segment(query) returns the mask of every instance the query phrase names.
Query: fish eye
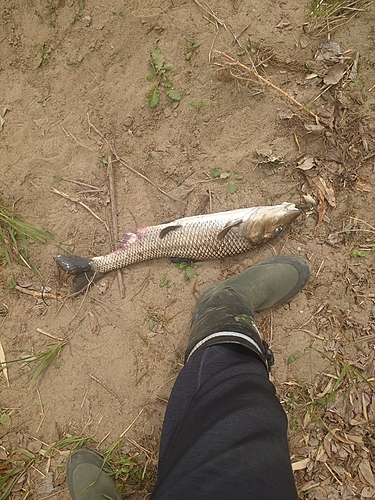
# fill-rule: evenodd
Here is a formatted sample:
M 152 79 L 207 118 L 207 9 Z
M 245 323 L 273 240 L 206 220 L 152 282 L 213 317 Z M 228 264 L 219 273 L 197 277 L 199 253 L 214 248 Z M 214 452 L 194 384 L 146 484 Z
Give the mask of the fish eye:
M 274 235 L 277 236 L 281 234 L 283 230 L 283 227 L 282 226 L 278 226 L 274 231 Z

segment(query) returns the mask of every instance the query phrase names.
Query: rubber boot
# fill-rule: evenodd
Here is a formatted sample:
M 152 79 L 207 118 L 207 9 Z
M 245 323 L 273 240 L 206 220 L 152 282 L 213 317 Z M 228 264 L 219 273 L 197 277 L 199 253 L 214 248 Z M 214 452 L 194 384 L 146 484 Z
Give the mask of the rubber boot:
M 279 305 L 288 301 L 305 286 L 310 276 L 310 266 L 304 258 L 292 255 L 271 257 L 255 265 L 235 276 L 211 286 L 204 291 L 199 298 L 192 320 L 189 341 L 185 357 L 186 363 L 192 355 L 205 347 L 222 343 L 235 343 L 246 347 L 257 354 L 262 360 L 269 371 L 273 362 L 273 356 L 265 341 L 261 339 L 259 332 L 254 322 L 254 312 Z
M 66 474 L 66 478 L 70 494 L 73 500 L 121 500 L 121 495 L 116 486 L 110 474 L 111 470 L 100 455 L 89 449 L 82 448 L 73 452 L 67 462 Z

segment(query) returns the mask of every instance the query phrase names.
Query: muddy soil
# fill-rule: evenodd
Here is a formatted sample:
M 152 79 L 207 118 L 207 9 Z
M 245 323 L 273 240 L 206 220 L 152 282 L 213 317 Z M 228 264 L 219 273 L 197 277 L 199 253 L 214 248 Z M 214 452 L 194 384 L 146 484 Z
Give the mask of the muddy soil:
M 276 361 L 271 377 L 281 394 L 287 384 L 314 383 L 321 373 L 333 372 L 331 364 L 310 347 L 332 356 L 337 353 L 367 368 L 366 377 L 373 378 L 374 332 L 374 109 L 373 86 L 375 6 L 370 7 L 330 35 L 341 47 L 337 56 L 318 49 L 327 40 L 327 29 L 311 31 L 308 4 L 291 1 L 213 1 L 211 12 L 193 1 L 80 1 L 10 0 L 1 4 L 0 39 L 0 112 L 4 121 L 0 135 L 1 170 L 0 201 L 29 223 L 51 232 L 69 251 L 87 257 L 110 252 L 111 202 L 107 171 L 111 157 L 117 205 L 118 243 L 123 233 L 184 216 L 289 201 L 303 204 L 308 195 L 315 201 L 282 237 L 243 255 L 195 264 L 193 279 L 166 259 L 141 263 L 123 270 L 124 299 L 120 292 L 116 273 L 109 273 L 84 296 L 68 297 L 72 280 L 58 270 L 52 258 L 62 250 L 50 242 L 29 244 L 30 259 L 42 273 L 42 282 L 30 269 L 15 267 L 18 289 L 8 287 L 12 277 L 4 259 L 0 271 L 1 302 L 9 309 L 1 328 L 0 337 L 7 360 L 40 354 L 63 339 L 68 342 L 45 372 L 30 386 L 34 368 L 15 363 L 9 366 L 9 384 L 1 377 L 1 410 L 11 418 L 11 425 L 0 425 L 1 459 L 20 447 L 37 452 L 67 435 L 86 436 L 102 451 L 121 438 L 124 450 L 153 472 L 167 398 L 182 364 L 192 313 L 199 293 L 209 284 L 237 273 L 256 262 L 276 254 L 299 254 L 309 259 L 314 273 L 308 286 L 290 304 L 257 315 L 256 320 L 265 338 L 270 342 Z M 18 483 L 10 498 L 21 498 L 28 486 L 34 498 L 69 498 L 61 469 L 51 467 L 50 489 L 46 488 L 46 469 L 28 471 Z M 182 99 L 173 101 L 160 86 L 160 102 L 151 110 L 147 98 L 155 83 L 147 81 L 151 48 L 156 46 L 173 69 L 166 72 Z M 227 63 L 224 52 L 252 69 L 250 55 L 260 75 L 278 88 L 259 81 L 253 73 Z M 129 498 L 145 498 L 153 479 L 128 491 Z M 66 452 L 55 455 L 54 461 L 65 462 Z M 291 452 L 299 461 L 297 438 Z M 357 52 L 359 57 L 356 73 L 352 71 Z M 41 296 L 42 285 L 53 295 Z M 306 481 L 298 472 L 297 481 L 300 486 Z M 231 173 L 229 178 L 216 177 L 221 172 Z M 300 108 L 288 96 L 309 107 Z M 123 161 L 116 161 L 109 145 Z M 361 498 L 361 488 L 350 498 Z M 318 498 L 313 491 L 305 498 Z M 327 74 L 336 63 L 336 73 Z

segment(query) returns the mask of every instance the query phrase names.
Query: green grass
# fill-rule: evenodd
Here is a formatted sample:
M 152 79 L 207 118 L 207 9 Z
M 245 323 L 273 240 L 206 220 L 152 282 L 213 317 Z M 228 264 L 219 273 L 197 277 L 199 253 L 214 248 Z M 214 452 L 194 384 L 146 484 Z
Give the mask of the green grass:
M 17 264 L 23 270 L 24 266 L 33 269 L 37 275 L 41 278 L 41 273 L 29 257 L 29 241 L 44 243 L 48 240 L 60 246 L 55 239 L 52 234 L 22 221 L 19 217 L 10 213 L 10 211 L 0 204 L 0 266 L 3 260 L 9 267 L 14 281 L 14 268 Z
M 374 0 L 314 0 L 309 6 L 310 18 L 314 29 L 320 32 L 324 30 L 329 26 L 329 32 L 347 23 L 360 12 L 364 10 L 372 4 L 374 3 Z
M 5 500 L 12 497 L 12 491 L 15 485 L 23 479 L 27 481 L 25 477 L 29 469 L 36 466 L 41 466 L 44 462 L 44 470 L 48 459 L 49 461 L 59 451 L 68 451 L 72 452 L 75 449 L 82 447 L 88 438 L 82 436 L 66 435 L 58 441 L 44 448 L 38 453 L 34 453 L 22 448 L 15 449 L 6 460 L 1 462 L 0 467 L 0 500 Z M 33 498 L 31 494 L 34 485 L 27 485 L 23 491 L 22 499 Z M 62 463 L 55 464 L 51 461 L 50 466 L 62 467 Z
M 32 385 L 37 379 L 52 363 L 61 351 L 63 347 L 68 343 L 64 340 L 50 347 L 44 351 L 36 355 L 10 360 L 6 362 L 6 365 L 18 362 L 22 362 L 26 366 L 30 367 L 37 363 L 37 366 L 31 378 L 30 385 Z
M 34 467 L 40 470 L 45 470 L 48 462 L 50 469 L 65 467 L 66 464 L 59 461 L 54 461 L 54 457 L 61 452 L 71 452 L 84 446 L 95 450 L 95 446 L 90 437 L 66 433 L 56 442 L 49 445 L 44 445 L 38 453 L 33 453 L 23 448 L 18 448 L 11 452 L 8 458 L 0 463 L 0 500 L 5 500 L 13 498 L 13 490 L 16 484 L 18 493 L 21 482 L 22 488 L 22 499 L 31 499 L 34 487 L 33 483 L 29 484 L 27 478 L 27 471 Z M 124 440 L 120 438 L 103 452 L 101 454 L 112 470 L 114 479 L 119 490 L 124 491 L 130 487 L 132 490 L 151 491 L 156 481 L 156 461 L 148 456 L 135 460 L 128 451 L 124 451 Z

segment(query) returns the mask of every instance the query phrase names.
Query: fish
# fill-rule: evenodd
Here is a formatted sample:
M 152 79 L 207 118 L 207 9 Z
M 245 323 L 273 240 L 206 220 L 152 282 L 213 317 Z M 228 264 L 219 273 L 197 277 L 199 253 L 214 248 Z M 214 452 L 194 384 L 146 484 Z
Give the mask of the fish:
M 160 258 L 190 262 L 221 258 L 242 253 L 281 235 L 285 230 L 301 213 L 294 203 L 284 202 L 279 205 L 271 206 L 261 206 L 187 217 L 154 226 L 145 226 L 138 229 L 136 233 L 126 232 L 122 237 L 119 249 L 105 255 L 87 258 L 72 254 L 61 254 L 54 257 L 55 261 L 62 270 L 74 276 L 72 288 L 72 293 L 76 293 L 84 290 L 107 272 L 129 266 L 143 261 Z

